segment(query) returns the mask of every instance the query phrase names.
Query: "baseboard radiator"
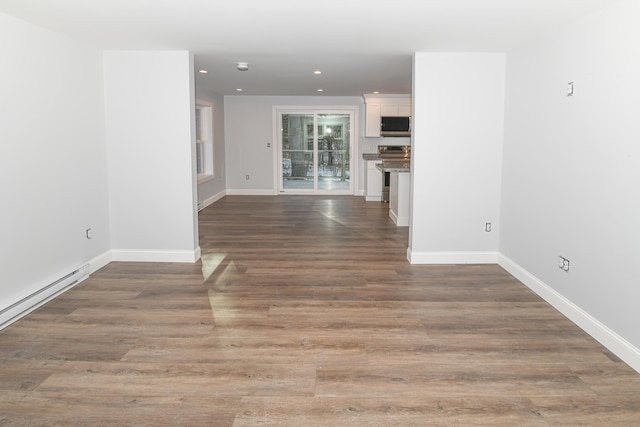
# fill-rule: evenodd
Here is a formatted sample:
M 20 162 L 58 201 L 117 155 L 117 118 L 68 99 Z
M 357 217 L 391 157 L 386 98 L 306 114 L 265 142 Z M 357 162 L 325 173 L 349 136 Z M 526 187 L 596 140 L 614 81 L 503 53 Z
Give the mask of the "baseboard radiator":
M 88 263 L 69 273 L 7 307 L 0 310 L 0 330 L 8 326 L 46 303 L 72 287 L 78 284 L 89 276 L 90 267 Z

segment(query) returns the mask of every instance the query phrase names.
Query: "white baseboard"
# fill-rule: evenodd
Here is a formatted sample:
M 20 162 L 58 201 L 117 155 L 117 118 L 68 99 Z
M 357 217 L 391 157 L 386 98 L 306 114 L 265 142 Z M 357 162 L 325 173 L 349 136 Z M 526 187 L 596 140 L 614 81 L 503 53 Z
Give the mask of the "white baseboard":
M 193 250 L 112 250 L 111 252 L 113 261 L 128 262 L 165 262 L 188 263 L 193 263 L 199 261 L 201 254 L 200 246 L 195 249 Z
M 254 195 L 269 196 L 273 196 L 278 195 L 277 191 L 273 189 L 262 190 L 258 189 L 227 189 L 226 192 L 227 195 Z
M 603 324 L 581 308 L 546 284 L 507 257 L 500 255 L 498 264 L 534 292 L 591 336 L 616 355 L 640 374 L 640 350 Z
M 259 196 L 277 196 L 281 194 L 284 195 L 296 195 L 293 193 L 280 193 L 276 190 L 270 189 L 266 190 L 254 189 L 228 189 L 225 191 L 225 195 L 236 195 Z M 376 198 L 365 198 L 366 201 L 381 201 L 381 196 Z M 341 195 L 365 196 L 363 192 L 360 194 L 353 194 L 347 193 Z M 298 194 L 312 194 L 307 192 L 302 192 Z
M 397 225 L 398 223 L 398 218 L 396 214 L 390 209 L 389 210 L 389 216 L 392 221 Z
M 396 226 L 401 227 L 405 227 L 409 225 L 409 217 L 407 216 L 400 217 L 396 215 L 397 214 L 390 209 L 389 210 L 389 216 Z
M 110 250 L 90 260 L 88 263 L 90 267 L 90 274 L 95 272 L 108 264 L 113 261 L 112 254 Z
M 227 194 L 226 190 L 224 190 L 207 198 L 200 202 L 199 203 L 199 210 L 201 210 L 211 205 L 217 201 L 221 199 Z
M 413 253 L 409 247 L 407 251 L 407 258 L 411 264 L 498 264 L 535 293 L 596 340 L 635 370 L 640 373 L 640 350 L 561 294 L 507 257 L 497 252 L 423 252 Z
M 498 252 L 412 252 L 409 248 L 407 251 L 407 258 L 411 264 L 498 264 Z

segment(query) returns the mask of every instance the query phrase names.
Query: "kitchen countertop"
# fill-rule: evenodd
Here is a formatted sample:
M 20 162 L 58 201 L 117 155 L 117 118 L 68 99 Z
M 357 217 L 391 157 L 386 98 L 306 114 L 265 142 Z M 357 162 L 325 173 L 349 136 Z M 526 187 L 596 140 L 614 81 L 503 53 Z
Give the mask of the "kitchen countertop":
M 379 155 L 376 151 L 376 153 L 363 153 L 362 156 L 364 160 L 380 160 Z
M 397 161 L 386 161 L 382 163 L 378 163 L 374 166 L 378 169 L 382 172 L 410 172 L 410 161 L 399 160 Z

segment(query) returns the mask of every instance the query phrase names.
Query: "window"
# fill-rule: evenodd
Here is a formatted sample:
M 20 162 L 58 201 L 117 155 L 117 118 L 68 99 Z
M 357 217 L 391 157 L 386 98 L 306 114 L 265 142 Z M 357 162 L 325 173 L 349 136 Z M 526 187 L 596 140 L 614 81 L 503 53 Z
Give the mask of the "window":
M 195 112 L 196 132 L 196 166 L 198 178 L 198 182 L 212 178 L 214 173 L 213 166 L 213 105 L 209 102 L 197 100 Z

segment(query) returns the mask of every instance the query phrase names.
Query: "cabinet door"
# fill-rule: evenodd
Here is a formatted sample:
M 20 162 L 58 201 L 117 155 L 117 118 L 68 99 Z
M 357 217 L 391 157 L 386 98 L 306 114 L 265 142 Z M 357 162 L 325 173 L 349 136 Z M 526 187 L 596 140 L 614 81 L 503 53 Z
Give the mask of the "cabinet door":
M 407 116 L 411 116 L 412 114 L 411 108 L 411 104 L 409 103 L 405 104 L 399 104 L 399 116 L 403 116 L 403 117 Z
M 374 164 L 380 163 L 379 159 L 374 161 L 367 161 L 367 165 L 366 176 L 365 180 L 366 184 L 365 191 L 366 201 L 381 201 L 382 195 L 382 175 L 381 171 L 376 168 Z
M 380 104 L 372 103 L 367 103 L 366 106 L 365 131 L 365 137 L 380 137 Z
M 391 103 L 387 104 L 382 104 L 381 109 L 381 116 L 398 116 L 399 114 L 398 104 L 396 103 Z

